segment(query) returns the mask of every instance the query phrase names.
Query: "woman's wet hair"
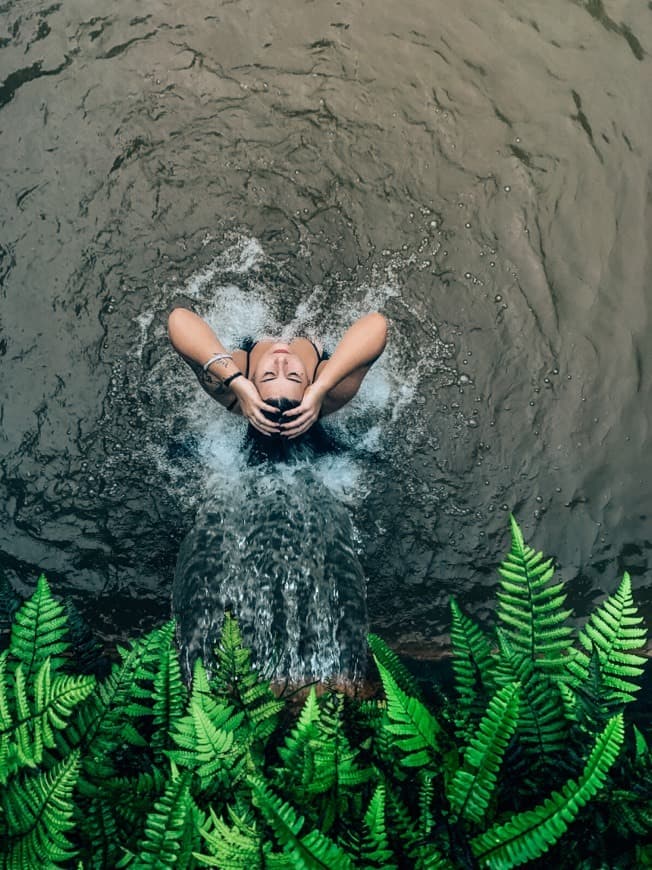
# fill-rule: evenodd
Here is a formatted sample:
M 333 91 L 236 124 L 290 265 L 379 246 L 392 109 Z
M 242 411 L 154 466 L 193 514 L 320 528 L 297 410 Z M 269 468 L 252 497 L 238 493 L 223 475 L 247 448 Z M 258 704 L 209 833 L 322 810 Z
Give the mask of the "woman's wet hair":
M 259 465 L 264 463 L 295 462 L 326 454 L 338 453 L 342 451 L 342 446 L 317 422 L 307 432 L 291 440 L 279 434 L 267 435 L 260 432 L 249 424 L 245 438 L 245 446 L 248 451 L 248 465 Z M 278 408 L 276 412 L 263 412 L 267 418 L 277 423 L 281 421 L 285 412 L 299 406 L 301 402 L 287 398 L 265 399 L 267 404 Z

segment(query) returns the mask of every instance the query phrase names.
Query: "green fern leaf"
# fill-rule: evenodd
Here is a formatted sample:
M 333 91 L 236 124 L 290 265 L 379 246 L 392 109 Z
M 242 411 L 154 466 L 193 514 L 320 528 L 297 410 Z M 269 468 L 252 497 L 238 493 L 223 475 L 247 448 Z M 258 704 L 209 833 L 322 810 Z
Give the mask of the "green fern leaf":
M 462 612 L 455 599 L 451 598 L 452 621 L 451 626 L 451 641 L 453 649 L 453 666 L 458 703 L 457 726 L 463 732 L 469 720 L 480 716 L 478 708 L 482 702 L 484 695 L 493 693 L 494 681 L 492 671 L 493 661 L 489 641 L 477 625 Z
M 301 713 L 292 731 L 285 738 L 285 745 L 277 750 L 283 762 L 283 767 L 277 769 L 277 778 L 283 785 L 293 787 L 297 790 L 307 788 L 312 779 L 314 767 L 312 747 L 318 736 L 317 725 L 320 715 L 315 689 L 312 686 L 305 700 Z
M 472 739 L 464 754 L 464 766 L 457 771 L 450 784 L 447 795 L 452 808 L 456 812 L 479 824 L 483 821 L 489 803 L 496 785 L 498 771 L 508 744 L 517 726 L 518 718 L 520 685 L 515 682 L 498 690 L 492 699 L 485 715 L 479 725 L 476 737 Z
M 603 699 L 605 703 L 622 703 L 634 700 L 634 694 L 640 687 L 630 679 L 642 675 L 642 667 L 646 660 L 643 656 L 630 651 L 644 648 L 646 641 L 646 633 L 632 597 L 630 576 L 625 572 L 617 591 L 605 601 L 591 617 L 579 634 L 579 639 L 583 649 L 577 649 L 566 665 L 575 685 L 580 685 L 588 678 L 591 653 L 594 648 L 598 656 L 604 688 Z
M 386 870 L 394 870 L 398 866 L 394 861 L 395 856 L 390 846 L 387 833 L 385 808 L 386 794 L 384 784 L 378 784 L 364 816 L 364 827 L 365 833 L 360 856 L 361 862 L 366 868 L 377 867 Z
M 261 811 L 267 820 L 284 852 L 295 862 L 294 866 L 299 870 L 353 870 L 353 865 L 347 854 L 331 840 L 318 830 L 313 830 L 301 836 L 304 820 L 288 803 L 284 802 L 267 787 L 262 779 L 250 778 L 254 803 Z
M 380 662 L 403 692 L 412 697 L 422 700 L 422 693 L 416 680 L 407 669 L 398 656 L 380 637 L 374 634 L 369 634 L 367 638 L 369 646 L 376 660 Z
M 158 750 L 166 747 L 169 736 L 177 720 L 182 716 L 187 700 L 187 692 L 182 680 L 178 651 L 172 643 L 172 631 L 168 648 L 162 650 L 160 665 L 154 678 L 153 691 L 153 719 L 154 729 L 153 746 Z
M 252 739 L 264 743 L 276 727 L 278 720 L 278 713 L 284 708 L 284 704 L 274 698 L 269 681 L 265 681 L 252 667 L 250 650 L 243 646 L 242 637 L 236 620 L 227 611 L 224 621 L 219 644 L 215 651 L 217 669 L 211 681 L 211 687 L 218 697 L 233 705 L 236 711 L 243 713 L 250 729 Z
M 517 733 L 519 742 L 530 756 L 537 760 L 555 762 L 568 741 L 568 724 L 567 705 L 570 701 L 567 688 L 563 682 L 537 670 L 531 658 L 520 652 L 515 652 L 504 632 L 498 629 L 497 634 L 500 654 L 495 669 L 496 682 L 502 686 L 517 682 L 521 685 L 518 728 Z
M 439 739 L 442 729 L 438 722 L 419 700 L 409 696 L 401 690 L 391 675 L 377 659 L 376 662 L 388 702 L 387 713 L 389 722 L 384 725 L 385 730 L 394 736 L 394 742 L 402 754 L 402 765 L 409 767 L 424 767 L 431 763 L 433 756 L 439 749 Z
M 499 574 L 501 578 L 497 614 L 515 650 L 529 656 L 539 669 L 549 672 L 556 672 L 564 665 L 570 650 L 570 639 L 573 630 L 565 624 L 572 611 L 563 609 L 566 596 L 562 593 L 563 583 L 549 585 L 554 572 L 551 560 L 544 560 L 542 554 L 525 545 L 521 531 L 513 517 L 511 517 L 512 546 L 509 553 L 499 568 Z
M 128 866 L 135 870 L 153 867 L 159 870 L 186 870 L 190 862 L 180 860 L 183 849 L 183 841 L 193 827 L 192 809 L 193 805 L 189 790 L 191 773 L 187 772 L 181 775 L 173 776 L 167 785 L 161 799 L 155 803 L 154 808 L 148 815 L 145 825 L 145 833 L 139 845 L 139 852 L 133 859 L 129 856 L 118 864 L 118 867 Z
M 255 823 L 241 817 L 229 807 L 229 814 L 233 824 L 229 825 L 215 814 L 214 809 L 210 811 L 211 824 L 209 828 L 202 828 L 200 832 L 210 851 L 209 855 L 194 853 L 200 864 L 217 867 L 221 870 L 263 870 L 267 865 L 264 861 L 264 855 L 270 851 L 270 844 L 265 844 L 262 832 L 258 830 Z
M 40 867 L 56 868 L 60 862 L 69 862 L 76 855 L 64 834 L 72 827 L 73 802 L 72 795 L 77 778 L 80 761 L 79 752 L 75 752 L 48 771 L 15 777 L 0 795 L 0 802 L 6 821 L 7 831 L 3 846 L 4 870 L 22 870 Z
M 52 679 L 49 657 L 42 663 L 34 680 L 35 685 L 28 690 L 22 663 L 17 665 L 14 674 L 14 699 L 16 714 L 13 722 L 9 714 L 6 691 L 0 693 L 4 695 L 4 705 L 0 702 L 0 728 L 0 747 L 6 746 L 8 751 L 5 760 L 5 775 L 9 775 L 22 765 L 35 767 L 41 763 L 45 746 L 52 749 L 55 745 L 53 729 L 65 729 L 73 709 L 90 695 L 95 685 L 94 677 L 57 675 Z M 2 669 L 0 666 L 0 680 L 4 684 Z
M 53 671 L 59 669 L 65 662 L 63 655 L 69 648 L 69 644 L 66 640 L 67 624 L 64 607 L 53 598 L 45 576 L 40 575 L 34 594 L 16 611 L 12 627 L 10 646 L 11 655 L 20 661 L 23 667 L 26 684 L 30 683 L 35 673 L 43 662 L 49 657 Z
M 210 786 L 213 790 L 235 786 L 244 773 L 248 733 L 244 733 L 243 740 L 239 740 L 239 731 L 244 715 L 243 711 L 235 714 L 232 706 L 217 702 L 212 695 L 202 663 L 199 659 L 195 662 L 192 693 L 187 714 L 176 721 L 171 738 L 180 749 L 168 750 L 164 753 L 176 763 L 196 772 L 200 778 L 202 790 Z
M 609 770 L 620 750 L 624 736 L 624 724 L 622 714 L 613 718 L 598 737 L 580 779 L 567 781 L 559 793 L 555 792 L 542 804 L 532 810 L 518 814 L 506 823 L 495 825 L 472 841 L 471 846 L 481 866 L 505 870 L 533 860 L 546 852 L 551 845 L 556 842 L 576 817 L 579 811 L 598 791 L 605 783 Z

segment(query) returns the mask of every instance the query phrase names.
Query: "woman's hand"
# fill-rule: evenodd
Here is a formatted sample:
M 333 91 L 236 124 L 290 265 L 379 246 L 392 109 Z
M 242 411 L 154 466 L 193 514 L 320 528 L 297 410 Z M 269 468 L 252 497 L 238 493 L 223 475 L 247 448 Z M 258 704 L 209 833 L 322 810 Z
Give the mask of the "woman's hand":
M 267 418 L 263 412 L 266 411 L 278 415 L 278 409 L 271 405 L 266 404 L 260 396 L 254 383 L 245 377 L 238 377 L 231 385 L 231 390 L 237 397 L 242 414 L 251 424 L 254 428 L 266 435 L 278 435 L 280 431 L 279 423 Z
M 295 438 L 307 431 L 318 420 L 324 399 L 324 392 L 316 387 L 315 383 L 306 388 L 300 405 L 283 413 L 283 421 L 289 418 L 289 422 L 281 422 L 280 434 L 289 439 Z

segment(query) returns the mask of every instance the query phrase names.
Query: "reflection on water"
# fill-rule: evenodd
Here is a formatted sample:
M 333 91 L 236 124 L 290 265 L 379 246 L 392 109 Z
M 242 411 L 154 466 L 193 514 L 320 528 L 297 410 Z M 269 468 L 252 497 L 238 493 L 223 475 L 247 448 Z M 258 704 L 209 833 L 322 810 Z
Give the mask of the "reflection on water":
M 511 508 L 533 544 L 556 552 L 580 616 L 629 569 L 642 605 L 650 611 L 650 480 L 642 471 L 650 446 L 649 283 L 652 20 L 647 4 L 529 0 L 410 0 L 381 7 L 351 1 L 171 4 L 117 0 L 109 9 L 93 0 L 52 3 L 0 4 L 0 162 L 4 210 L 0 218 L 0 564 L 15 587 L 27 592 L 42 567 L 59 590 L 71 593 L 107 636 L 149 625 L 167 615 L 177 552 L 209 490 L 215 455 L 223 451 L 237 461 L 241 431 L 201 397 L 167 345 L 164 320 L 171 304 L 183 297 L 224 331 L 233 336 L 284 329 L 315 332 L 331 345 L 358 313 L 379 306 L 392 320 L 389 356 L 356 407 L 333 422 L 360 452 L 351 458 L 355 547 L 367 578 L 370 625 L 407 651 L 445 634 L 452 591 L 480 619 L 488 614 Z M 346 489 L 344 468 L 332 470 L 329 485 Z

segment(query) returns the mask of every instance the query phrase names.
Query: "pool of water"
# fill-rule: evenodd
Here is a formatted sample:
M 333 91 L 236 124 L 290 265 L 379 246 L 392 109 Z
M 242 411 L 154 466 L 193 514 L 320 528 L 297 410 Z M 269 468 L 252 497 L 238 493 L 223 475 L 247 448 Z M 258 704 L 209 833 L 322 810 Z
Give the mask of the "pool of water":
M 311 331 L 331 346 L 356 314 L 378 307 L 392 320 L 389 349 L 355 404 L 333 424 L 355 450 L 323 470 L 325 484 L 349 506 L 356 550 L 366 576 L 370 626 L 407 652 L 418 654 L 445 640 L 450 593 L 480 619 L 489 621 L 510 509 L 532 544 L 556 554 L 574 609 L 582 618 L 627 568 L 648 619 L 652 612 L 649 455 L 652 346 L 649 342 L 652 118 L 652 10 L 648 4 L 614 1 L 416 0 L 380 5 L 343 0 L 259 2 L 95 2 L 0 2 L 0 570 L 24 593 L 44 569 L 56 590 L 71 595 L 107 639 L 150 626 L 168 615 L 176 555 L 206 493 L 239 487 L 240 428 L 202 395 L 167 344 L 164 320 L 173 303 L 190 304 L 230 340 L 258 330 Z

